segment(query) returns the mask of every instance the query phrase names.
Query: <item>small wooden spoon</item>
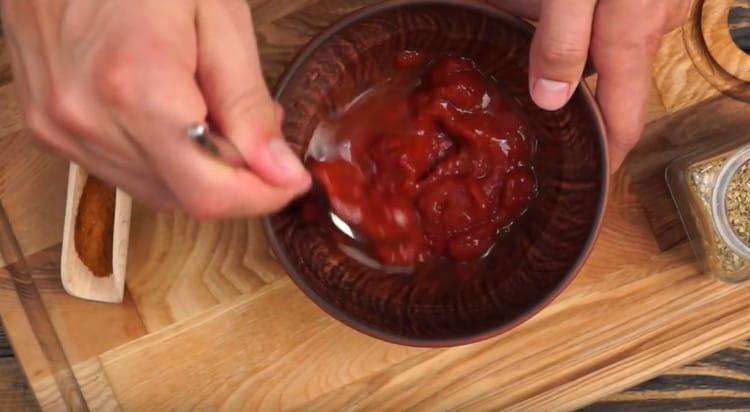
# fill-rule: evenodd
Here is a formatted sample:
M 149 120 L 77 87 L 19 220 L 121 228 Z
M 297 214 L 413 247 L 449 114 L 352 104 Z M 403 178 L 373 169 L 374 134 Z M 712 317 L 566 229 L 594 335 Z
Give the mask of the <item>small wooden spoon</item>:
M 84 262 L 76 246 L 76 228 L 82 195 L 89 176 L 84 170 L 73 163 L 70 167 L 61 262 L 61 273 L 63 286 L 67 293 L 75 297 L 99 302 L 116 303 L 122 302 L 124 294 L 132 204 L 132 200 L 125 192 L 116 189 L 114 213 L 111 272 L 98 277 Z M 206 123 L 196 123 L 187 129 L 186 136 L 215 157 L 235 167 L 245 167 L 245 161 L 235 146 L 227 139 L 212 133 Z
M 70 165 L 61 262 L 61 274 L 63 286 L 67 293 L 75 297 L 99 302 L 114 303 L 122 302 L 124 294 L 132 203 L 130 196 L 118 189 L 116 189 L 113 227 L 112 258 L 111 266 L 112 272 L 103 276 L 98 276 L 84 263 L 76 247 L 76 227 L 80 204 L 84 189 L 89 177 L 88 173 L 75 164 Z

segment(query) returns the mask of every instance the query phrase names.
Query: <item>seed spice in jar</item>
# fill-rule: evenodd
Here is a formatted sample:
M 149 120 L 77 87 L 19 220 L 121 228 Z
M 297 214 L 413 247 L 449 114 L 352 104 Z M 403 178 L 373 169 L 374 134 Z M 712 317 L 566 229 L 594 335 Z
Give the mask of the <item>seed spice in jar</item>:
M 699 198 L 705 213 L 711 216 L 711 200 L 718 175 L 719 175 L 727 159 L 721 159 L 695 166 L 689 170 L 689 178 L 690 187 Z M 731 274 L 750 268 L 750 264 L 741 256 L 735 253 L 721 238 L 716 230 L 712 225 L 713 242 L 707 246 L 715 249 L 714 255 L 722 270 Z M 732 223 L 738 234 L 741 229 L 750 234 L 750 211 L 747 204 L 730 206 L 727 208 L 735 212 L 728 212 L 731 223 L 733 215 L 738 215 L 738 210 L 745 210 L 744 219 L 744 225 L 739 229 Z M 731 187 L 728 196 L 739 201 L 744 198 L 747 203 L 748 193 L 746 189 L 739 189 L 742 183 L 735 184 L 734 195 Z M 745 164 L 745 185 L 750 184 L 749 168 Z M 736 218 L 739 223 L 743 218 Z
M 726 199 L 727 209 L 727 216 L 731 226 L 736 234 L 745 244 L 750 245 L 750 162 L 744 164 L 738 172 L 733 177 L 730 184 Z

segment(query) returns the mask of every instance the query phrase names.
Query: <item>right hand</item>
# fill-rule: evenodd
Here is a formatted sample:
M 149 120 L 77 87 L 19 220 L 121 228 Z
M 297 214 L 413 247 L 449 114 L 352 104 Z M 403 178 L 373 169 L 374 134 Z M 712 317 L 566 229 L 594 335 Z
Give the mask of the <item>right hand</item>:
M 166 210 L 179 206 L 198 218 L 255 216 L 276 211 L 309 188 L 311 180 L 298 158 L 284 142 L 281 130 L 282 114 L 273 101 L 263 80 L 249 8 L 244 0 L 142 0 L 135 4 L 129 0 L 0 0 L 0 5 L 24 117 L 34 139 L 151 206 Z M 210 157 L 184 136 L 187 127 L 208 117 L 239 149 L 249 167 L 235 169 Z
M 589 55 L 599 75 L 596 96 L 607 130 L 612 172 L 621 166 L 630 150 L 638 143 L 643 131 L 652 79 L 651 72 L 663 35 L 680 26 L 686 18 L 693 0 L 490 0 L 495 4 L 519 15 L 539 21 L 531 47 L 530 64 L 530 94 L 538 106 L 547 110 L 558 110 L 568 102 L 580 83 Z

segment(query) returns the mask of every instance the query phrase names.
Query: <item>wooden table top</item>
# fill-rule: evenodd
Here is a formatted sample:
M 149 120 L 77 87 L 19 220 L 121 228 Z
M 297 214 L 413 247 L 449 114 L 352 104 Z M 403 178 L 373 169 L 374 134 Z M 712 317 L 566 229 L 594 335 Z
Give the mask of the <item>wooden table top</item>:
M 750 342 L 742 342 L 687 366 L 679 368 L 587 407 L 583 411 L 592 412 L 690 410 L 694 411 L 707 410 L 747 410 L 750 406 Z M 0 411 L 13 411 L 22 412 L 39 410 L 36 400 L 24 377 L 22 370 L 17 363 L 1 325 L 0 327 Z

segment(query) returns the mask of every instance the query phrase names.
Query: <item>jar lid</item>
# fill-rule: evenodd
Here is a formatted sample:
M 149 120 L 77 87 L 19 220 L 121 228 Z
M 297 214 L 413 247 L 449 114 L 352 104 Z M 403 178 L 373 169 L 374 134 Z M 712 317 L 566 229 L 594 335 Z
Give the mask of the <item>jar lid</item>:
M 722 240 L 736 253 L 745 259 L 750 260 L 750 246 L 738 236 L 736 232 L 730 223 L 727 211 L 727 196 L 733 179 L 743 166 L 750 161 L 750 145 L 746 145 L 738 150 L 734 155 L 727 160 L 717 178 L 712 198 L 711 205 L 715 228 Z

